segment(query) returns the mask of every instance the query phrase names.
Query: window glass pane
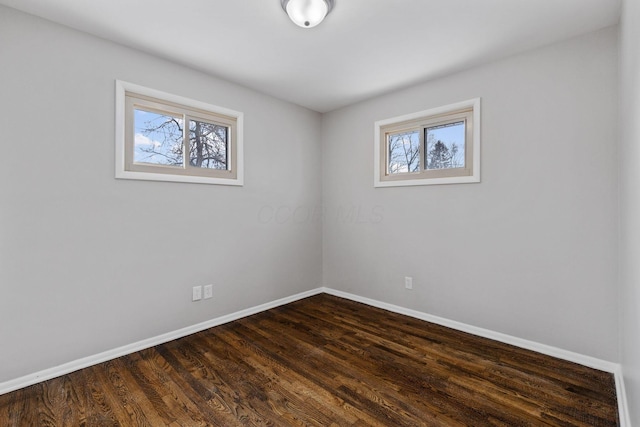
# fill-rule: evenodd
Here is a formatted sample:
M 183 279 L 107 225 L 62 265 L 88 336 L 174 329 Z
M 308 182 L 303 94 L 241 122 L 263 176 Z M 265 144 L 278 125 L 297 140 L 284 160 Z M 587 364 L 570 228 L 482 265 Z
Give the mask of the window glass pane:
M 425 163 L 428 170 L 438 169 L 461 168 L 465 168 L 465 121 L 451 123 L 425 128 Z
M 189 141 L 190 145 L 189 154 L 189 161 L 191 166 L 203 168 L 224 170 L 228 169 L 228 149 L 229 127 L 201 121 L 190 120 L 189 124 L 190 134 Z
M 387 139 L 388 149 L 388 173 L 393 174 L 415 172 L 420 172 L 420 152 L 419 147 L 420 145 L 419 130 L 389 134 Z
M 183 130 L 183 120 L 179 117 L 147 111 L 139 109 L 134 109 L 134 163 L 137 163 L 183 167 Z

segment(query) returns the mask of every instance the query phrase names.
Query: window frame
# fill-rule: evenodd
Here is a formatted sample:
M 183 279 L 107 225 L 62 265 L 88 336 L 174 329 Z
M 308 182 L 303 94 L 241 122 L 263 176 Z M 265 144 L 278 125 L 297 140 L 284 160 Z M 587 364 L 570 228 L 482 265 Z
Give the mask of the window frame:
M 480 97 L 432 109 L 374 122 L 374 187 L 381 187 L 473 183 L 480 182 Z M 460 122 L 465 121 L 465 168 L 425 169 L 426 158 L 425 147 L 425 129 L 444 124 Z M 419 146 L 420 170 L 416 172 L 389 173 L 388 143 L 390 135 L 417 130 L 419 135 Z
M 116 79 L 116 150 L 115 177 L 119 179 L 128 179 L 243 186 L 243 113 L 203 102 L 122 81 Z M 138 163 L 134 162 L 135 137 L 134 132 L 134 113 L 136 109 L 177 117 L 183 117 L 183 144 L 189 144 L 189 120 L 204 122 L 227 127 L 228 131 L 226 155 L 227 155 L 227 169 L 200 168 L 189 165 L 189 146 L 185 145 L 183 149 L 184 161 L 182 167 L 166 165 Z

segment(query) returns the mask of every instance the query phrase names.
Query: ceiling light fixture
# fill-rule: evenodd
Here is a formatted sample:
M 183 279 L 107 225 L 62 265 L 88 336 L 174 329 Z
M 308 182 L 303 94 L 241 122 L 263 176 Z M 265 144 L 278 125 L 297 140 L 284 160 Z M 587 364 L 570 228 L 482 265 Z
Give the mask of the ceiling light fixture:
M 321 23 L 332 9 L 334 5 L 334 0 L 281 0 L 282 7 L 286 12 L 292 21 L 297 25 L 304 28 L 311 28 Z

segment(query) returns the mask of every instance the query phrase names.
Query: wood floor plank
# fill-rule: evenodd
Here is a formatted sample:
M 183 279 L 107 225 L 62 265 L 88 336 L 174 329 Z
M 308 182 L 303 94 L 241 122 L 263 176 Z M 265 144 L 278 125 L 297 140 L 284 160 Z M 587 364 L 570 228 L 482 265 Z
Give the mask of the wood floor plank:
M 285 375 L 286 371 L 265 354 L 245 344 L 241 338 L 236 335 L 222 332 L 214 344 L 207 340 L 206 348 L 214 348 L 219 345 L 242 349 L 238 352 L 239 357 L 228 357 L 229 362 L 246 367 L 243 384 L 252 384 L 251 389 L 247 395 L 247 399 L 251 402 L 251 406 L 256 409 L 264 410 L 268 408 L 278 415 L 274 422 L 289 413 L 295 414 L 300 406 L 306 407 L 305 413 L 312 425 L 329 425 L 332 421 L 318 405 L 314 405 L 309 397 L 313 392 L 307 388 L 302 389 L 297 386 L 298 379 Z M 267 395 L 256 393 L 253 384 L 261 384 Z M 206 355 L 211 362 L 216 363 L 209 351 Z
M 408 408 L 407 399 L 399 393 L 400 387 L 390 382 L 381 381 L 381 375 L 368 376 L 366 382 L 362 381 L 361 369 L 372 370 L 373 366 L 369 364 L 354 366 L 355 362 L 362 361 L 363 353 L 349 354 L 332 351 L 328 346 L 333 343 L 325 340 L 325 351 L 321 352 L 314 346 L 313 342 L 322 342 L 322 340 L 312 338 L 313 332 L 309 330 L 300 333 L 291 328 L 289 338 L 298 337 L 297 351 L 306 355 L 307 366 L 296 367 L 301 371 L 311 371 L 324 372 L 330 376 L 339 377 L 340 381 L 325 386 L 332 388 L 341 387 L 346 382 L 352 380 L 351 385 L 358 385 L 359 393 L 353 394 L 350 388 L 340 389 L 336 394 L 344 399 L 349 399 L 357 401 L 359 406 L 368 411 L 372 416 L 382 418 L 395 418 L 395 413 L 387 414 L 386 407 L 393 406 L 398 411 L 406 411 L 404 416 L 407 421 L 415 418 L 423 420 L 430 417 L 432 413 L 425 413 L 416 407 Z M 259 323 L 262 327 L 261 331 L 271 331 L 277 324 L 277 320 L 271 321 L 266 319 Z M 441 419 L 447 420 L 448 425 L 454 425 L 455 421 L 442 414 Z M 320 369 L 324 365 L 332 366 L 330 371 Z M 321 384 L 326 375 L 320 375 L 317 381 Z M 393 401 L 393 405 L 389 405 L 387 401 Z M 396 420 L 389 420 L 389 422 L 399 422 Z M 371 399 L 376 400 L 371 404 Z M 369 400 L 365 400 L 369 396 Z
M 72 385 L 79 399 L 75 404 L 83 415 L 79 425 L 94 426 L 117 426 L 121 424 L 116 419 L 125 419 L 125 414 L 123 411 L 119 418 L 117 415 L 121 408 L 114 400 L 109 398 L 107 393 L 102 390 L 109 387 L 106 381 L 96 375 L 96 371 L 106 365 L 98 365 L 92 367 L 80 370 L 70 374 L 73 378 Z
M 355 302 L 323 294 L 286 305 L 16 391 L 0 396 L 0 426 L 224 426 L 563 426 L 619 426 L 614 378 L 611 374 Z
M 198 370 L 193 368 L 194 364 L 190 360 L 190 356 L 184 350 L 183 345 L 184 339 L 179 342 L 173 342 L 156 347 L 156 349 L 169 364 L 175 374 L 171 374 L 178 383 L 181 378 L 182 390 L 203 413 L 206 418 L 211 424 L 223 427 L 228 426 L 254 425 L 233 409 L 236 401 L 240 398 L 235 393 L 233 389 L 219 379 L 217 373 L 221 366 L 217 366 L 206 376 L 196 376 L 192 374 Z
M 260 340 L 258 335 L 252 336 L 250 327 L 245 330 L 237 329 L 235 332 L 240 339 L 244 347 L 250 348 L 257 353 L 268 354 L 272 355 L 271 362 L 279 365 L 284 368 L 280 376 L 286 377 L 305 376 L 306 380 L 311 382 L 305 382 L 306 386 L 311 389 L 324 390 L 332 390 L 331 393 L 336 397 L 338 401 L 345 402 L 344 396 L 335 392 L 336 387 L 340 387 L 340 383 L 329 379 L 322 379 L 332 377 L 332 374 L 326 370 L 320 375 L 313 374 L 312 371 L 323 372 L 322 370 L 315 369 L 307 363 L 311 360 L 305 357 L 292 360 L 286 357 L 282 358 L 275 356 L 278 352 L 277 348 L 280 345 L 273 335 L 268 334 L 264 328 L 260 328 L 261 335 L 266 334 L 266 340 L 262 341 L 260 349 L 255 343 Z M 375 423 L 375 417 L 372 417 L 361 409 L 358 409 L 358 417 L 368 419 L 371 423 Z M 347 402 L 346 408 L 350 408 L 350 412 L 352 416 L 356 406 L 351 405 Z M 303 363 L 299 363 L 301 359 L 304 359 Z M 287 340 L 292 337 L 287 336 Z M 344 403 L 340 404 L 344 407 Z M 330 403 L 326 405 L 329 407 Z
M 303 396 L 312 405 L 323 412 L 332 414 L 334 422 L 339 421 L 350 426 L 366 415 L 348 404 L 333 393 L 333 391 L 319 386 L 300 371 L 292 370 L 288 363 L 285 365 L 279 362 L 260 349 L 244 343 L 245 341 L 238 337 L 243 346 L 251 349 L 251 353 L 256 354 L 254 367 L 263 371 L 270 381 L 275 382 L 298 395 Z M 251 332 L 255 332 L 259 337 L 254 336 L 246 338 L 255 343 L 262 337 L 270 341 L 270 335 L 264 333 L 264 328 L 254 328 L 250 323 L 245 325 Z M 244 357 L 245 362 L 255 358 L 249 357 Z
M 438 334 L 429 338 L 429 352 L 436 357 L 439 363 L 447 363 L 451 369 L 460 369 L 468 375 L 482 375 L 500 382 L 501 387 L 509 388 L 509 383 L 520 381 L 514 391 L 521 391 L 538 382 L 535 398 L 539 400 L 546 394 L 552 395 L 545 404 L 546 408 L 551 402 L 560 403 L 573 403 L 582 396 L 591 395 L 590 405 L 584 405 L 583 410 L 598 418 L 604 407 L 607 413 L 604 418 L 614 417 L 616 409 L 610 405 L 611 396 L 615 394 L 614 384 L 611 380 L 611 375 L 549 357 L 470 335 L 456 332 L 454 337 L 447 337 L 452 334 L 440 325 L 430 325 L 438 330 Z M 503 359 L 496 357 L 493 362 L 490 356 L 484 360 L 485 353 L 477 352 L 477 349 L 489 349 L 490 353 L 492 348 L 508 349 L 509 358 Z M 386 332 L 385 328 L 373 329 L 377 324 L 367 325 L 369 318 L 360 318 L 356 327 L 363 333 L 376 330 L 376 335 L 384 336 Z M 421 321 L 407 318 L 405 325 L 411 323 L 422 326 L 410 340 L 415 342 L 417 336 L 425 336 L 425 328 Z M 530 371 L 533 375 L 513 369 L 501 378 L 496 373 L 509 368 L 509 366 L 516 366 Z M 396 336 L 392 339 L 402 343 L 407 348 L 413 347 Z M 469 361 L 476 363 L 482 363 L 483 367 L 470 368 Z M 581 387 L 591 387 L 580 394 L 572 393 Z M 524 356 L 530 360 L 528 364 L 516 362 Z M 599 406 L 598 401 L 604 398 L 607 403 Z M 374 317 L 384 325 L 386 319 Z M 388 317 L 398 317 L 393 313 L 387 313 Z M 334 310 L 340 311 L 340 307 L 333 307 Z M 585 370 L 590 374 L 585 376 Z M 444 351 L 437 351 L 440 347 Z M 448 358 L 447 353 L 453 356 Z M 459 346 L 458 341 L 464 345 Z
M 393 385 L 393 381 L 402 378 L 404 383 L 404 389 L 411 388 L 411 393 L 421 396 L 420 402 L 431 402 L 432 406 L 429 410 L 456 414 L 460 419 L 464 420 L 465 411 L 474 411 L 466 405 L 462 405 L 452 399 L 441 399 L 438 395 L 438 390 L 444 390 L 451 373 L 447 370 L 443 371 L 439 365 L 440 361 L 435 358 L 421 357 L 425 354 L 397 344 L 387 340 L 381 341 L 379 336 L 371 333 L 361 331 L 349 337 L 343 335 L 342 341 L 337 341 L 332 344 L 341 355 L 352 364 L 359 364 L 358 368 L 369 372 L 376 373 L 376 377 L 386 377 L 389 384 Z M 390 371 L 387 367 L 394 360 L 404 360 L 404 364 L 395 366 Z M 421 371 L 428 372 L 428 377 L 423 375 L 419 376 L 414 374 Z M 368 347 L 367 355 L 363 353 L 361 349 Z M 502 415 L 508 418 L 508 407 Z M 430 367 L 424 363 L 429 360 L 433 362 Z M 449 425 L 453 424 L 453 420 L 448 420 Z M 485 370 L 482 368 L 477 371 Z M 351 341 L 351 345 L 347 345 Z

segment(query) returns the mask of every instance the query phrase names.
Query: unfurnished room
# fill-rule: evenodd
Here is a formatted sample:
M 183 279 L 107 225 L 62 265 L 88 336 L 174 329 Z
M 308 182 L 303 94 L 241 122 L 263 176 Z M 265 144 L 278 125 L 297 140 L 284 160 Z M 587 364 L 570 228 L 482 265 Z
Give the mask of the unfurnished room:
M 0 426 L 640 426 L 640 0 L 631 0 L 121 0 L 0 0 L 0 135 L 5 161 L 0 169 Z

